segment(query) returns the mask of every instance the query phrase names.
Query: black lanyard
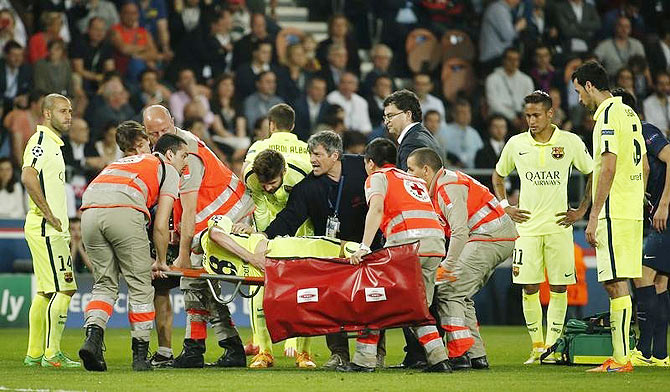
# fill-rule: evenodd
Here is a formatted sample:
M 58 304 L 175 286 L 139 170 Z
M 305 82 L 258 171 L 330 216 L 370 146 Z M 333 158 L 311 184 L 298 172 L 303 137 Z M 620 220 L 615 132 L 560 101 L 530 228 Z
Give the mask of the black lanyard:
M 334 216 L 338 216 L 339 209 L 341 198 L 344 181 L 344 176 L 341 176 L 338 187 L 338 191 L 334 212 Z M 333 210 L 333 206 L 331 201 L 329 197 L 328 198 L 329 208 Z

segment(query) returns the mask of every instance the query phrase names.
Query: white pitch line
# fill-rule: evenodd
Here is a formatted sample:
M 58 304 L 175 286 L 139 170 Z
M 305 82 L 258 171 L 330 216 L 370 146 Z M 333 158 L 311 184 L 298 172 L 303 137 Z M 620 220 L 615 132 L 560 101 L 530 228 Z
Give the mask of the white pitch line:
M 42 389 L 20 388 L 13 388 L 2 386 L 0 384 L 0 391 L 5 391 L 26 392 L 84 392 L 86 391 L 67 390 L 63 390 L 57 389 L 53 390 L 49 389 Z

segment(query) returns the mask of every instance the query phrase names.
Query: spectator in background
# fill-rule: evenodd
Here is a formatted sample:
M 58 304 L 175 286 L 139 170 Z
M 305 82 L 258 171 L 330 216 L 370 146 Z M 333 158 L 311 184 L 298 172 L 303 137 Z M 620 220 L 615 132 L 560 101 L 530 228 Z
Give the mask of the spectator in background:
M 228 0 L 227 2 L 233 18 L 233 28 L 232 32 L 233 36 L 233 41 L 236 42 L 240 40 L 244 35 L 249 33 L 250 29 L 250 14 L 247 8 L 244 0 Z
M 139 88 L 130 98 L 130 104 L 135 112 L 136 113 L 140 113 L 143 109 L 143 108 L 151 105 L 158 104 L 168 107 L 171 94 L 170 90 L 159 82 L 158 72 L 151 69 L 146 69 L 140 74 L 139 81 L 140 81 Z
M 277 81 L 275 73 L 271 71 L 265 71 L 260 73 L 256 79 L 256 92 L 248 96 L 244 101 L 244 115 L 247 119 L 248 129 L 250 133 L 252 130 L 251 126 L 256 123 L 257 119 L 266 115 L 270 108 L 275 105 L 284 102 L 280 97 L 276 95 Z
M 105 20 L 97 16 L 89 19 L 87 32 L 82 39 L 78 39 L 73 42 L 70 54 L 73 71 L 83 79 L 84 90 L 90 95 L 94 93 L 103 79 L 103 74 L 114 70 L 115 66 L 113 59 L 113 48 L 106 39 L 107 28 Z
M 302 38 L 301 43 L 304 49 L 307 60 L 306 69 L 310 72 L 315 73 L 321 70 L 321 65 L 320 61 L 316 57 L 316 49 L 317 45 L 316 41 L 311 33 L 305 33 Z
M 507 48 L 503 55 L 503 66 L 498 68 L 486 78 L 486 97 L 491 114 L 502 114 L 507 120 L 511 122 L 515 129 L 521 129 L 523 122 L 522 114 L 524 97 L 533 92 L 533 81 L 529 76 L 519 70 L 520 60 L 520 53 L 518 49 L 514 48 Z
M 26 208 L 25 204 L 26 198 L 20 183 L 16 178 L 11 160 L 7 157 L 0 157 L 0 219 L 24 219 L 26 215 Z
M 446 144 L 446 150 L 459 157 L 465 168 L 475 168 L 475 158 L 476 154 L 484 145 L 478 132 L 470 126 L 472 118 L 471 107 L 470 103 L 464 99 L 458 99 L 455 104 L 451 113 L 453 121 L 447 125 L 443 132 L 438 133 L 437 142 Z
M 437 139 L 441 129 L 443 131 L 442 125 L 443 119 L 439 112 L 435 110 L 430 110 L 424 113 L 423 125 L 433 136 L 437 140 L 439 149 L 438 153 L 443 161 L 446 167 L 463 167 L 463 163 L 460 161 L 459 157 L 446 150 L 446 148 L 448 141 Z
M 254 42 L 251 51 L 251 62 L 245 62 L 236 69 L 235 86 L 238 99 L 243 100 L 255 91 L 255 82 L 257 78 L 261 73 L 275 70 L 271 64 L 273 45 L 268 41 L 260 40 Z
M 475 159 L 475 168 L 495 168 L 506 141 L 508 130 L 507 120 L 502 115 L 492 115 L 487 122 L 487 129 L 488 137 L 484 142 L 483 147 L 477 151 Z M 491 189 L 490 175 L 488 179 L 487 186 Z
M 243 37 L 234 44 L 233 52 L 232 65 L 233 69 L 237 69 L 245 63 L 253 62 L 252 56 L 254 52 L 258 47 L 258 42 L 265 42 L 270 44 L 270 56 L 266 63 L 270 63 L 273 55 L 274 46 L 272 44 L 272 38 L 268 32 L 265 17 L 263 14 L 255 13 L 250 16 L 251 32 Z
M 229 72 L 232 70 L 233 52 L 233 43 L 231 35 L 232 23 L 232 18 L 229 10 L 225 9 L 219 11 L 212 10 L 212 15 L 207 16 L 204 28 L 193 33 L 183 41 L 183 45 L 195 48 L 195 55 L 193 60 L 197 62 L 197 73 L 206 80 L 210 80 L 224 72 Z M 189 39 L 197 36 L 195 40 Z
M 596 33 L 600 28 L 601 25 L 600 18 L 596 9 L 592 4 L 583 0 L 567 0 L 562 2 L 556 2 L 554 6 L 560 37 L 563 42 L 563 48 L 565 52 L 579 53 L 588 52 Z
M 338 44 L 332 44 L 328 50 L 327 62 L 323 62 L 324 66 L 321 71 L 320 76 L 326 80 L 328 93 L 335 90 L 339 84 L 341 76 L 347 71 L 348 52 L 345 46 Z
M 349 20 L 342 14 L 335 14 L 328 20 L 328 38 L 320 42 L 316 50 L 316 58 L 324 65 L 327 59 L 330 60 L 330 47 L 334 44 L 340 45 L 346 49 L 347 57 L 344 68 L 352 72 L 358 77 L 360 74 L 360 66 L 361 62 L 358 53 L 358 45 L 355 39 L 350 34 Z
M 163 60 L 170 61 L 173 56 L 170 46 L 170 36 L 167 17 L 168 11 L 165 0 L 137 0 L 139 7 L 139 22 L 140 26 L 146 29 L 152 36 L 154 41 L 158 43 Z
M 497 0 L 489 5 L 484 12 L 481 24 L 479 43 L 479 60 L 483 65 L 484 70 L 489 70 L 499 65 L 501 56 L 504 50 L 512 46 L 519 33 L 527 27 L 527 19 L 521 18 L 514 22 L 513 12 L 521 0 Z
M 224 73 L 218 78 L 214 84 L 212 102 L 211 100 L 210 107 L 215 117 L 215 122 L 219 122 L 223 131 L 230 136 L 243 137 L 247 137 L 247 120 L 243 115 L 240 101 L 235 97 L 234 75 Z
M 648 63 L 645 57 L 638 55 L 631 57 L 628 62 L 628 66 L 631 70 L 634 76 L 635 94 L 637 100 L 641 101 L 649 95 L 653 86 L 653 80 Z
M 561 106 L 562 98 L 560 90 L 558 87 L 551 87 L 548 93 L 552 99 L 552 108 L 554 111 L 552 122 L 556 125 L 561 129 L 566 129 L 568 130 L 572 129 L 572 122 L 568 118 L 566 113 Z
M 22 158 L 25 147 L 29 139 L 35 131 L 37 125 L 42 123 L 42 111 L 41 107 L 44 94 L 34 89 L 29 95 L 27 107 L 23 107 L 18 105 L 4 117 L 3 124 L 9 133 L 11 140 L 11 155 L 16 167 L 22 167 Z
M 307 60 L 303 46 L 298 43 L 287 46 L 287 54 L 286 69 L 281 74 L 285 80 L 282 84 L 286 86 L 284 94 L 284 97 L 289 105 L 294 106 L 299 97 L 305 90 L 309 79 L 312 75 L 306 70 Z
M 330 104 L 325 112 L 323 119 L 323 122 L 319 123 L 314 129 L 313 134 L 322 131 L 327 130 L 331 130 L 341 136 L 347 131 L 344 121 L 345 115 L 344 109 L 340 105 L 336 104 Z
M 76 22 L 76 26 L 81 34 L 84 34 L 90 27 L 91 20 L 98 18 L 104 22 L 104 30 L 106 31 L 113 25 L 119 22 L 119 14 L 113 2 L 106 0 L 87 0 L 89 1 L 76 3 L 72 9 L 72 13 L 77 20 Z
M 204 108 L 206 113 L 203 119 L 209 127 L 214 122 L 214 116 L 210 109 L 208 97 L 209 93 L 209 88 L 198 84 L 193 70 L 186 68 L 179 71 L 178 75 L 178 79 L 176 84 L 178 91 L 172 93 L 169 98 L 169 108 L 175 120 L 175 125 L 182 127 L 184 120 L 184 107 L 192 101 L 198 101 Z
M 670 72 L 670 25 L 666 23 L 659 25 L 659 39 L 651 44 L 647 51 L 648 55 L 649 64 L 652 72 L 663 71 Z
M 379 130 L 381 126 L 381 132 L 376 133 L 383 133 L 383 121 L 384 107 L 383 102 L 393 91 L 393 84 L 391 78 L 387 75 L 382 74 L 377 77 L 374 82 L 371 94 L 367 97 L 369 116 L 373 129 Z
M 185 38 L 190 37 L 199 30 L 210 31 L 206 23 L 214 23 L 218 16 L 219 10 L 213 9 L 212 4 L 201 4 L 200 0 L 181 0 L 174 2 L 174 8 L 170 15 L 168 26 L 169 26 L 171 46 L 174 48 L 179 47 Z M 228 9 L 224 9 L 230 18 L 230 29 L 232 29 L 232 18 Z M 230 50 L 232 57 L 232 38 L 228 43 L 231 45 Z
M 366 134 L 370 132 L 372 128 L 368 111 L 368 104 L 366 100 L 355 92 L 358 90 L 358 78 L 353 72 L 346 72 L 341 76 L 338 89 L 328 94 L 327 101 L 331 104 L 336 104 L 342 107 L 345 113 L 344 124 L 347 129 L 352 130 L 356 130 Z
M 115 123 L 111 123 L 104 127 L 101 139 L 97 141 L 95 141 L 93 145 L 99 159 L 90 164 L 94 167 L 99 170 L 103 168 L 107 165 L 125 156 L 116 143 L 116 137 L 117 127 Z
M 93 270 L 92 265 L 84 248 L 81 233 L 81 223 L 79 217 L 74 217 L 69 219 L 70 245 L 70 253 L 72 257 L 72 262 L 73 270 L 79 273 L 85 272 L 92 273 Z
M 373 68 L 365 77 L 361 85 L 361 90 L 360 95 L 366 97 L 371 95 L 374 84 L 376 80 L 379 76 L 384 75 L 391 77 L 391 64 L 393 56 L 393 53 L 387 45 L 381 44 L 377 44 L 372 47 L 370 54 L 372 60 Z M 396 90 L 395 82 L 392 85 L 392 91 Z M 391 80 L 393 82 L 392 77 Z
M 155 68 L 155 62 L 161 60 L 161 56 L 157 49 L 153 39 L 150 33 L 139 25 L 139 10 L 135 3 L 129 2 L 122 5 L 120 16 L 120 22 L 111 27 L 111 41 L 116 51 L 114 57 L 117 70 L 125 77 L 130 80 L 136 80 L 140 73 L 148 67 Z
M 413 88 L 418 98 L 423 112 L 434 110 L 438 112 L 442 119 L 441 127 L 444 128 L 446 125 L 445 118 L 446 120 L 446 112 L 443 101 L 430 93 L 433 91 L 434 85 L 429 74 L 423 73 L 416 73 L 413 78 Z
M 28 93 L 32 87 L 32 70 L 29 64 L 24 64 L 24 50 L 16 41 L 10 41 L 3 47 L 4 58 L 0 60 L 0 90 L 2 93 L 2 104 L 0 107 L 0 117 L 7 113 L 16 105 L 25 108 L 27 104 Z
M 310 79 L 307 85 L 306 93 L 298 99 L 295 105 L 295 127 L 293 132 L 297 135 L 300 140 L 307 141 L 318 124 L 322 122 L 330 104 L 326 100 L 326 81 L 322 78 L 317 76 Z
M 43 27 L 43 31 L 40 31 L 32 35 L 28 43 L 28 60 L 30 64 L 34 64 L 39 60 L 45 58 L 48 54 L 47 44 L 52 41 L 60 38 L 64 40 L 64 38 L 61 34 L 61 29 L 63 26 L 63 14 L 56 12 L 44 12 L 41 16 L 40 20 Z
M 629 92 L 630 94 L 635 95 L 634 76 L 630 68 L 626 67 L 621 67 L 616 73 L 614 77 L 614 82 L 615 86 L 623 88 Z
M 26 33 L 22 23 L 17 24 L 16 16 L 11 9 L 0 9 L 0 47 L 4 48 L 9 41 L 14 41 L 23 47 L 25 47 L 27 43 Z
M 34 74 L 34 87 L 38 90 L 47 93 L 57 93 L 66 96 L 74 96 L 74 90 L 71 67 L 66 55 L 64 42 L 59 39 L 48 42 L 48 57 L 38 60 L 35 65 Z
M 343 148 L 345 154 L 363 155 L 366 146 L 368 142 L 368 138 L 360 132 L 356 131 L 345 131 L 342 136 Z
M 184 123 L 184 129 L 192 133 L 207 145 L 222 162 L 230 162 L 229 158 L 235 150 L 228 147 L 227 149 L 228 155 L 223 149 L 219 148 L 219 144 L 213 141 L 207 125 L 201 117 L 195 116 L 188 116 Z M 192 103 L 187 106 L 194 105 Z
M 599 43 L 594 52 L 607 71 L 608 75 L 613 76 L 618 70 L 627 65 L 630 58 L 637 55 L 644 57 L 645 54 L 643 44 L 637 39 L 630 37 L 631 29 L 631 24 L 628 18 L 621 16 L 617 21 L 614 36 Z
M 533 80 L 535 88 L 549 93 L 551 86 L 555 84 L 558 75 L 552 64 L 552 55 L 549 46 L 540 43 L 534 50 L 534 60 L 535 66 L 530 70 L 529 75 Z
M 117 124 L 127 120 L 128 118 L 132 118 L 135 114 L 132 108 L 128 103 L 129 99 L 128 93 L 119 79 L 112 79 L 102 85 L 101 97 L 102 101 L 94 105 L 89 106 L 86 118 L 91 130 L 91 140 L 99 140 L 104 130 L 103 127 L 107 124 L 112 122 Z
M 79 207 L 83 193 L 88 183 L 105 165 L 99 157 L 93 145 L 90 141 L 90 131 L 87 123 L 83 119 L 77 118 L 73 118 L 71 128 L 67 135 L 63 137 L 63 145 L 62 149 L 65 166 L 66 182 L 71 185 L 73 189 L 77 207 Z
M 620 17 L 627 17 L 631 22 L 632 32 L 632 36 L 639 38 L 643 37 L 646 30 L 652 31 L 646 27 L 644 19 L 640 12 L 640 4 L 644 2 L 640 0 L 623 0 L 625 1 L 611 2 L 616 4 L 602 16 L 602 26 L 599 34 L 599 38 L 604 39 L 613 35 L 615 31 L 617 22 Z
M 551 7 L 547 7 L 547 0 L 525 0 L 523 7 L 523 17 L 527 20 L 528 24 L 527 28 L 523 31 L 521 39 L 529 48 L 540 42 L 551 47 L 557 47 L 559 34 L 555 24 L 555 19 Z
M 659 128 L 667 137 L 670 133 L 670 74 L 665 71 L 658 71 L 655 76 L 655 92 L 643 101 L 643 109 L 645 120 Z

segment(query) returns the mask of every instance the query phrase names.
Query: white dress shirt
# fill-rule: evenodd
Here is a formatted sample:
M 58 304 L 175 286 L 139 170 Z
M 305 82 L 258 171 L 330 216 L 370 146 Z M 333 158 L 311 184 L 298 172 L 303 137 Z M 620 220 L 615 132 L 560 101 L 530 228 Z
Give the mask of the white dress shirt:
M 347 129 L 359 131 L 368 134 L 372 129 L 371 121 L 370 121 L 367 101 L 359 95 L 354 93 L 349 99 L 343 96 L 338 90 L 333 90 L 327 97 L 327 101 L 332 104 L 336 104 L 340 106 L 344 109 L 345 115 L 344 123 Z

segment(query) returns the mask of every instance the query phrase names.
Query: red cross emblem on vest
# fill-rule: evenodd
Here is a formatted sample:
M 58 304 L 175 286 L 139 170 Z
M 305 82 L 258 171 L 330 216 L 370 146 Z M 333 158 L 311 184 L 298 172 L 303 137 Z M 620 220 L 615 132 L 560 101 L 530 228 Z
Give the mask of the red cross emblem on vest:
M 427 191 L 425 187 L 422 183 L 408 179 L 404 179 L 403 184 L 408 194 L 414 198 L 422 202 L 430 202 L 430 198 Z

